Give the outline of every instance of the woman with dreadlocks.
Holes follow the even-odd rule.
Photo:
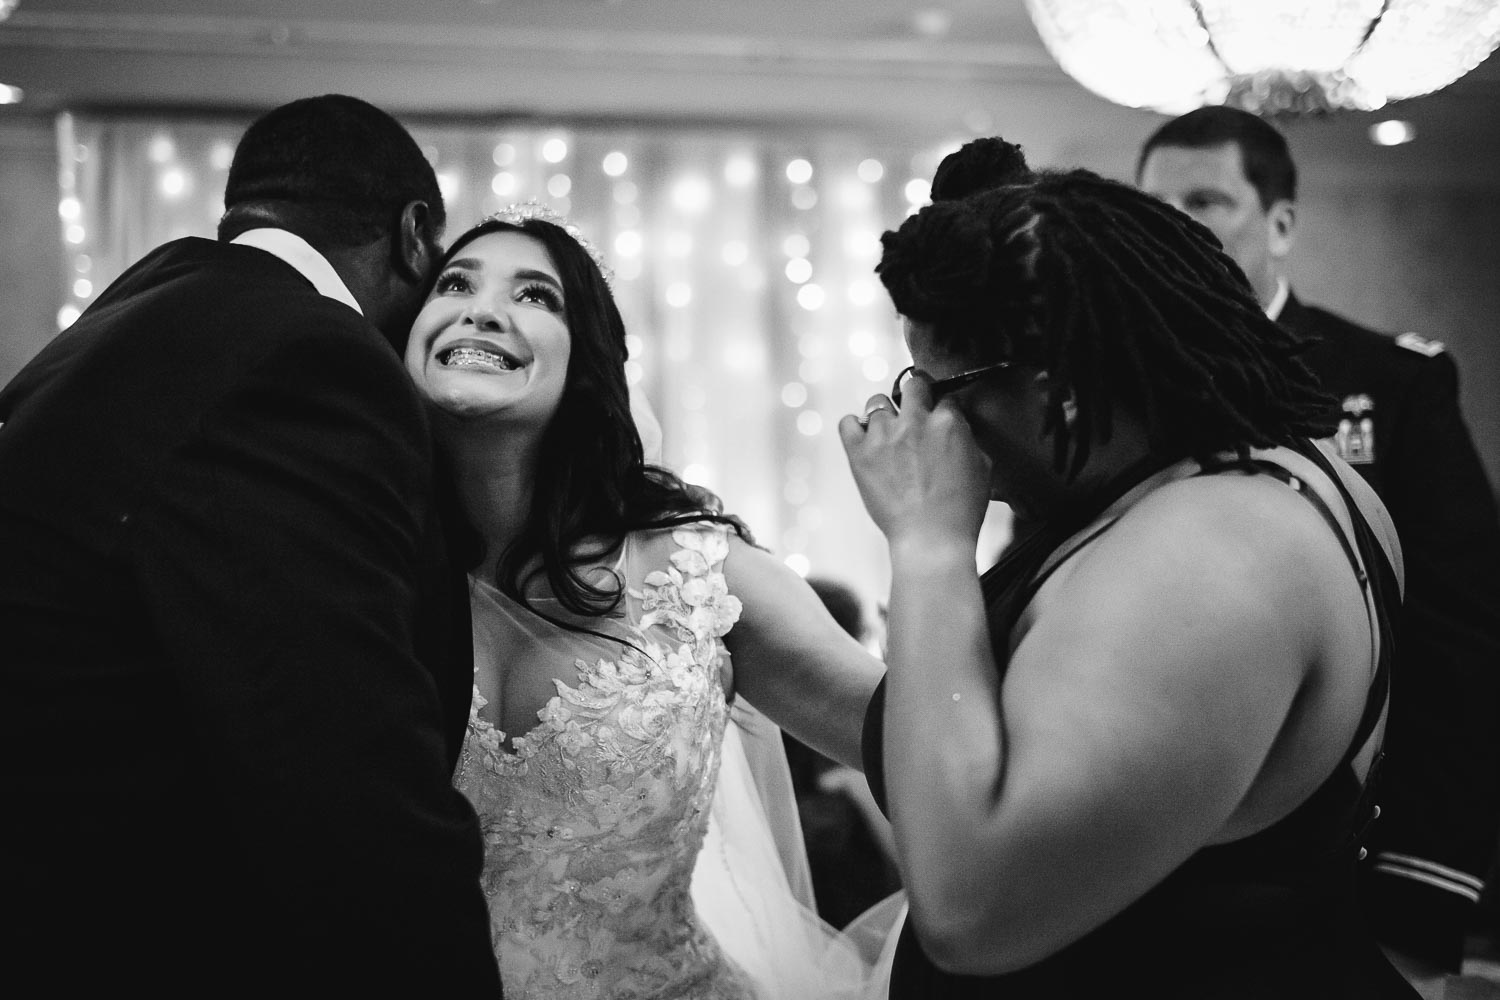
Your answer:
[[[1389,998],[1416,996],[1361,929],[1353,880],[1384,727],[1392,612],[1399,601],[1400,553],[1383,507],[1354,473],[1316,445],[1319,392],[1296,356],[1301,345],[1263,315],[1243,278],[1205,229],[1144,194],[1084,171],[1030,173],[1013,146],[1014,163],[1001,187],[929,205],[884,237],[879,274],[903,319],[914,366],[840,429],[866,507],[888,540],[892,570],[887,677],[872,704],[865,736],[867,773],[888,804],[911,910],[892,976],[892,998],[1248,997]],[[973,571],[977,532],[990,499],[1007,501],[1033,528],[981,579]]]

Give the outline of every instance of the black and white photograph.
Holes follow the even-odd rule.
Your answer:
[[[1500,1000],[1500,56],[1500,0],[55,0],[0,0],[0,988],[13,997],[387,997],[552,1000]]]

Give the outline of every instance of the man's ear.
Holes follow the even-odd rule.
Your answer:
[[[401,210],[392,247],[392,262],[397,274],[409,283],[424,286],[429,281],[441,250],[429,235],[433,230],[430,209],[426,202],[418,200],[407,203]]]
[[[1275,260],[1283,260],[1290,254],[1295,238],[1296,208],[1292,200],[1280,199],[1272,204],[1267,213],[1268,247],[1271,258]]]

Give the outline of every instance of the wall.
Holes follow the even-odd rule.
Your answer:
[[[1374,147],[1367,165],[1332,160],[1319,145],[1316,132],[1293,130],[1291,140],[1302,171],[1298,244],[1292,260],[1295,285],[1303,299],[1339,311],[1360,322],[1392,332],[1414,330],[1445,343],[1461,366],[1463,407],[1493,485],[1500,485],[1500,232],[1500,181],[1448,175],[1416,158],[1398,170],[1382,164]],[[55,144],[51,119],[9,115],[0,119],[0,382],[7,380],[52,336],[61,295],[62,255],[56,206]],[[1146,114],[1125,115],[1121,134],[1028,142],[1028,136],[1011,132],[1034,152],[1034,161],[1055,165],[1082,165],[1125,179],[1133,169],[1135,146],[1157,119]]]
[[[1324,182],[1309,177],[1300,200],[1299,237],[1293,256],[1293,277],[1300,297],[1375,328],[1391,332],[1415,331],[1444,343],[1460,367],[1461,404],[1494,488],[1500,484],[1500,263],[1500,198],[1494,188],[1432,187],[1405,182],[1373,189],[1354,180],[1337,178]]]
[[[57,203],[57,153],[51,117],[0,116],[0,386],[4,383],[55,334],[57,311],[61,302],[63,257]]]

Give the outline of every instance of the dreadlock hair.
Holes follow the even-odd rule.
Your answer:
[[[1021,183],[1033,176],[1021,147],[997,137],[986,137],[972,140],[943,158],[933,176],[930,192],[931,201],[960,199],[994,187],[1014,183]]]
[[[627,354],[624,323],[605,279],[591,255],[560,225],[536,217],[515,222],[487,219],[459,236],[445,253],[439,273],[462,247],[487,234],[514,230],[539,241],[558,270],[564,289],[564,314],[572,349],[560,402],[542,437],[529,512],[523,529],[498,559],[495,584],[501,591],[548,620],[525,596],[526,584],[541,574],[562,606],[576,615],[599,617],[615,611],[623,597],[623,581],[591,583],[582,571],[619,546],[629,532],[706,521],[728,525],[753,545],[748,528],[737,518],[723,514],[721,500],[709,490],[686,483],[665,468],[645,464],[641,440],[630,411],[625,366]],[[528,573],[525,568],[539,557],[539,566]]]
[[[1074,478],[1087,462],[1091,441],[1110,439],[1114,405],[1128,406],[1144,420],[1150,445],[1157,454],[1203,458],[1230,448],[1240,452],[1326,434],[1327,398],[1298,356],[1306,343],[1265,316],[1243,276],[1207,229],[1150,196],[1085,170],[1035,172],[1013,183],[927,206],[882,237],[883,255],[877,271],[901,315],[932,325],[936,343],[977,364],[1005,360],[1041,367],[1053,376],[1044,431],[1053,435],[1055,468]],[[1062,411],[1068,399],[1077,407],[1071,428]]]

